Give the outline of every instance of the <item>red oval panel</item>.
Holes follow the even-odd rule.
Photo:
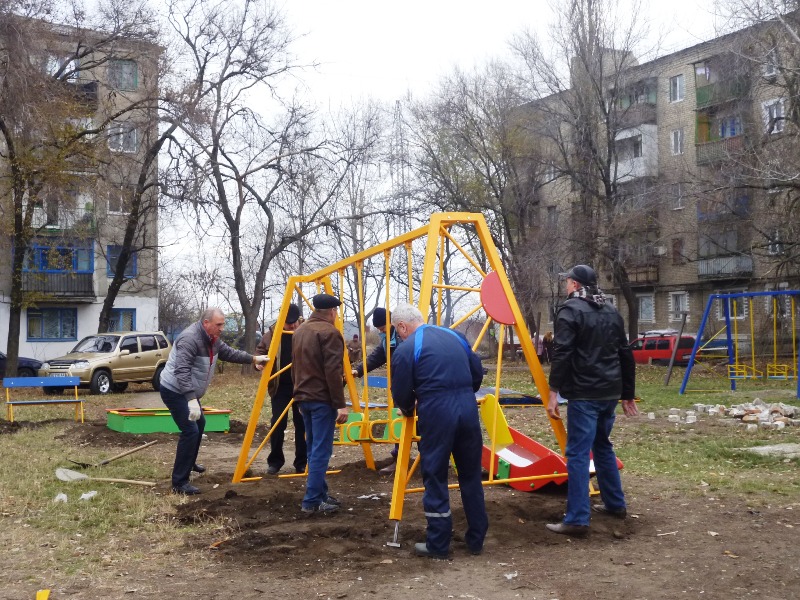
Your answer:
[[[491,318],[500,323],[506,325],[512,325],[516,322],[508,299],[504,291],[497,272],[491,272],[482,281],[480,294],[482,303],[485,311]]]

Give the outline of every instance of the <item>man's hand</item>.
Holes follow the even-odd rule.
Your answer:
[[[627,400],[623,399],[621,402],[624,414],[629,417],[638,416],[639,412],[634,399]]]
[[[353,377],[358,377],[358,370],[356,369],[352,369],[351,373]]]
[[[550,389],[548,401],[546,409],[548,416],[552,419],[561,420],[558,402],[558,393]]]
[[[202,410],[198,400],[197,399],[193,399],[188,402],[189,414],[188,419],[191,421],[195,421],[199,420],[202,415]]]
[[[257,370],[261,371],[269,360],[269,357],[266,355],[255,355],[252,360],[252,364]]]
[[[337,410],[337,414],[336,423],[339,424],[343,424],[347,422],[348,413],[348,409],[346,408],[341,408]]]

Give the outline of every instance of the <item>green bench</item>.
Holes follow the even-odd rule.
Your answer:
[[[75,404],[75,420],[84,423],[84,412],[83,401],[78,395],[79,377],[62,377],[52,376],[50,377],[22,377],[4,378],[3,383],[6,393],[7,421],[14,422],[14,407],[25,405]],[[50,387],[64,389],[72,386],[74,390],[74,397],[25,400],[11,400],[10,389],[35,388],[39,387],[46,388]]]

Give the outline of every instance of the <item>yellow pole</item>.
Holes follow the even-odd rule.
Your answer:
[[[772,296],[772,301],[773,323],[773,363],[777,366],[778,359],[777,348],[777,339],[778,335],[777,322],[777,307],[778,305],[776,296]]]
[[[413,297],[414,299],[413,290],[413,249],[412,242],[409,241],[404,244],[406,250],[407,260],[407,269],[408,291],[408,303],[413,305]]]
[[[756,375],[755,348],[755,340],[754,319],[752,307],[752,297],[747,297],[747,304],[749,313],[750,327],[750,333],[751,341],[750,339],[751,353],[751,364],[753,372],[753,377],[757,376]]]
[[[792,317],[792,343],[793,369],[795,377],[796,379],[798,377],[798,373],[797,369],[798,365],[797,354],[797,348],[796,341],[797,337],[796,330],[796,323],[795,319],[796,315],[796,310],[795,297],[793,294],[790,298],[791,302],[790,302]]]
[[[391,367],[391,334],[392,330],[391,319],[390,294],[390,264],[391,258],[390,249],[384,251],[385,284],[386,292],[385,299],[386,321],[386,346],[385,350],[386,358],[387,380],[387,410],[389,415],[392,415],[393,407],[393,398],[391,392],[391,384],[392,380]]]

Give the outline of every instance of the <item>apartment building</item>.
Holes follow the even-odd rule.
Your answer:
[[[782,225],[796,216],[782,210],[786,189],[769,189],[769,165],[788,152],[797,153],[797,134],[783,118],[789,111],[789,99],[777,63],[782,53],[770,24],[733,33],[639,65],[631,56],[606,84],[613,139],[610,184],[615,188],[613,225],[591,229],[575,214],[582,195],[573,170],[565,169],[555,152],[549,180],[540,193],[541,221],[550,231],[558,231],[562,243],[546,263],[549,276],[577,261],[594,263],[602,277],[600,284],[627,319],[628,308],[617,278],[612,278],[612,262],[624,268],[640,330],[679,328],[686,312],[686,332],[696,333],[710,294],[800,288],[799,267],[782,260]],[[773,303],[770,298],[737,303],[734,315],[749,332],[751,311],[755,332],[798,326],[800,313],[786,296]],[[612,257],[591,250],[591,243],[578,247],[570,241],[589,231],[599,237],[609,235],[608,226],[625,228]],[[716,306],[704,335],[708,338],[724,325],[722,306]],[[556,297],[539,306],[552,324]],[[565,93],[580,94],[580,82],[573,79],[572,89]],[[553,105],[563,101],[553,96],[539,102]]]
[[[149,102],[158,86],[158,61],[162,48],[140,41],[26,20],[26,40],[2,40],[6,49],[23,49],[36,72],[29,72],[23,93],[30,94],[29,109],[41,115],[34,126],[23,111],[16,123],[10,116],[19,146],[25,148],[30,161],[37,162],[26,184],[22,216],[30,221],[22,230],[27,240],[21,280],[24,306],[21,316],[19,354],[44,360],[67,352],[83,337],[97,333],[99,316],[116,264],[131,213],[131,197],[141,171],[148,140],[156,134],[155,103]],[[155,191],[147,191],[142,202],[145,209],[137,211],[134,253],[125,270],[125,281],[114,303],[110,330],[152,330],[158,327],[157,218]],[[6,224],[0,239],[0,251],[7,258],[0,263],[0,346],[5,349],[11,300],[13,243],[11,223],[14,212],[14,181],[8,145],[3,139],[0,155],[0,199]],[[41,138],[41,145],[28,143],[33,138]],[[158,172],[155,164],[148,175]]]

